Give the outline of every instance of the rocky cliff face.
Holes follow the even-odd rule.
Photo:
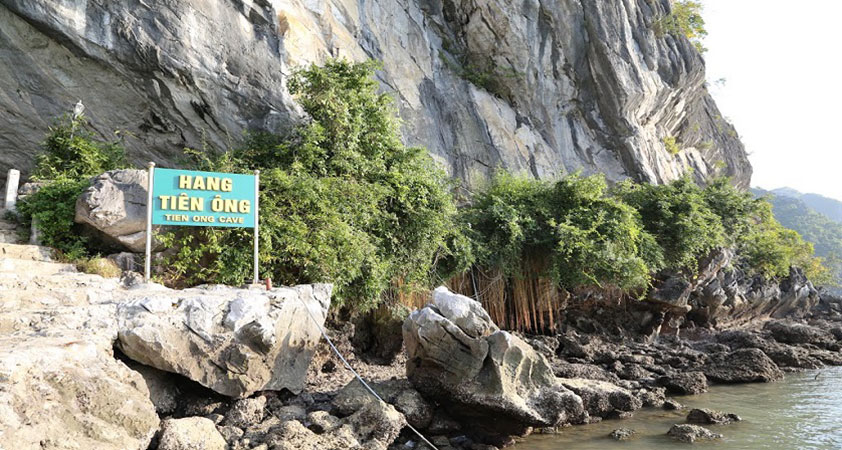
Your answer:
[[[89,117],[104,135],[116,129],[130,132],[127,143],[134,161],[156,160],[162,165],[174,162],[184,146],[198,146],[203,138],[221,148],[246,129],[282,130],[301,115],[284,84],[293,68],[333,56],[382,60],[381,82],[397,98],[407,144],[426,146],[453,174],[471,183],[499,166],[545,178],[581,169],[585,173],[605,172],[612,181],[628,177],[660,183],[691,171],[700,181],[712,174],[732,175],[740,186],[748,186],[752,169],[733,128],[723,119],[704,86],[704,61],[687,39],[656,35],[652,24],[669,9],[668,0],[211,0],[131,0],[123,3],[100,0],[3,0],[0,10],[0,107],[5,121],[0,127],[0,170],[31,167],[34,153],[52,118],[68,110],[79,98],[86,104]],[[683,150],[671,155],[662,141],[675,137]]]

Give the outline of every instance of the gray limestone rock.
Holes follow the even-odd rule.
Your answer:
[[[177,419],[168,419],[163,422],[158,450],[224,450],[228,449],[226,441],[217,429],[213,421],[202,417],[189,417]]]
[[[439,287],[434,291],[432,302],[422,309],[414,312],[405,320],[403,331],[408,356],[407,377],[421,394],[444,405],[454,417],[482,422],[483,418],[488,418],[485,423],[494,429],[486,431],[502,434],[517,434],[532,426],[552,427],[567,422],[581,421],[588,416],[583,408],[582,399],[558,382],[545,358],[520,339],[504,331],[498,330],[478,302]]]
[[[765,382],[776,381],[782,378],[783,374],[778,367],[762,350],[754,348],[745,348],[726,354],[714,355],[712,360],[703,368],[705,376],[714,381],[726,383]]]
[[[714,175],[731,175],[739,185],[747,188],[752,170],[735,129],[724,119],[705,88],[704,59],[686,38],[670,34],[658,35],[653,24],[670,10],[667,0],[596,1],[560,0],[422,1],[354,0],[331,4],[311,1],[253,1],[147,0],[138,5],[119,2],[55,2],[47,0],[8,0],[0,8],[0,49],[6,63],[0,70],[0,109],[7,112],[0,134],[0,175],[12,166],[27,173],[50,122],[81,99],[92,122],[104,136],[123,129],[131,159],[139,164],[152,159],[161,164],[176,162],[185,146],[200,148],[204,139],[221,149],[244,129],[281,130],[301,119],[301,112],[286,88],[291,69],[332,56],[382,60],[381,83],[397,99],[406,144],[425,146],[453,175],[472,183],[499,167],[547,178],[563,172],[605,173],[610,180],[628,178],[661,183],[691,172],[699,181]],[[671,155],[663,141],[674,136],[682,151]]]
[[[148,189],[148,175],[146,171],[130,169],[108,171],[94,178],[91,182],[91,186],[85,190],[76,202],[75,222],[83,224],[88,227],[108,245],[121,247],[132,252],[141,252],[145,251],[146,229],[146,208]]]
[[[722,438],[721,434],[714,433],[707,429],[698,425],[684,424],[676,424],[671,427],[667,434],[669,436],[679,441],[683,442],[692,443],[698,440],[713,440]]]
[[[323,324],[330,304],[331,285],[317,284],[275,289],[271,291],[233,289],[219,286],[143,295],[122,304],[118,308],[119,327],[118,346],[128,357],[147,365],[183,375],[221,394],[233,397],[246,397],[257,391],[287,389],[298,393],[304,386],[307,368],[321,336],[318,327],[309,318],[305,307]]]

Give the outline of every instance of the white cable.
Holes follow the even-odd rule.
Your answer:
[[[298,296],[296,296],[302,304],[313,322],[318,328],[322,335],[334,352],[340,359],[348,370],[349,369],[361,384],[379,401],[388,405],[363,379],[341,354],[328,336],[325,330],[313,315],[306,303]],[[434,450],[438,450],[436,446],[433,444],[416,429],[408,423],[405,425],[418,436],[423,441]]]

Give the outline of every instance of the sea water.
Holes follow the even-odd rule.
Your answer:
[[[678,412],[649,408],[636,412],[633,418],[622,420],[606,420],[595,424],[569,427],[554,435],[532,435],[515,446],[513,450],[608,450],[613,449],[636,450],[701,448],[714,449],[827,449],[842,450],[842,367],[788,374],[779,382],[710,386],[709,392],[700,395],[674,397],[686,407]],[[726,425],[703,425],[711,430],[724,436],[722,440],[691,445],[673,440],[665,435],[673,424],[684,423],[690,408],[706,408],[737,414],[744,420]],[[636,437],[629,441],[615,441],[607,436],[616,428],[629,428],[637,431]]]

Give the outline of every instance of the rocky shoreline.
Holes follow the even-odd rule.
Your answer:
[[[506,447],[531,432],[554,433],[565,427],[605,420],[626,418],[645,407],[671,409],[681,408],[681,396],[705,392],[711,384],[779,381],[783,372],[842,364],[842,299],[824,297],[803,321],[763,320],[744,328],[719,331],[699,330],[691,337],[662,336],[650,343],[570,330],[556,337],[509,335],[496,365],[484,362],[475,379],[459,378],[467,367],[445,366],[457,384],[448,384],[446,373],[425,373],[419,380],[418,368],[408,370],[420,356],[429,365],[429,353],[422,357],[410,342],[391,365],[369,364],[355,357],[349,327],[330,330],[344,355],[351,355],[351,364],[399,414],[375,401],[330,352],[325,343],[320,344],[308,375],[307,388],[299,395],[264,392],[252,398],[239,400],[210,414],[222,423],[248,405],[259,410],[252,423],[240,422],[241,427],[222,425],[230,449],[342,448],[427,449],[411,431],[403,427],[404,420],[423,432],[438,448],[484,450]],[[463,337],[454,328],[444,335],[423,333],[427,342],[436,342],[434,348],[445,349],[448,335],[463,351],[452,348],[454,357],[465,360],[470,342],[463,339],[484,324],[480,310],[471,314],[445,313],[438,316],[468,328]],[[716,411],[694,410],[688,413],[688,424],[678,424],[669,434],[682,443],[717,437],[702,427],[716,422],[717,417],[736,420]],[[546,361],[550,373],[541,373],[541,360]],[[493,353],[497,338],[490,338],[488,345]],[[407,320],[411,329],[422,320]],[[434,303],[436,314],[444,311]],[[364,415],[369,424],[359,422]]]
[[[316,285],[267,291],[208,286],[181,291],[139,284],[130,275],[121,281],[77,273],[59,264],[51,274],[5,272],[1,278],[0,351],[0,437],[9,448],[42,448],[233,449],[426,449],[407,424],[421,431],[437,448],[483,450],[505,447],[532,432],[553,432],[568,426],[629,417],[642,407],[680,409],[680,396],[704,392],[712,383],[775,382],[786,371],[842,365],[842,299],[816,295],[791,318],[756,317],[737,328],[720,329],[687,325],[678,333],[662,334],[648,326],[629,330],[616,325],[622,308],[626,317],[647,316],[645,303],[579,302],[568,306],[562,329],[554,336],[532,336],[498,330],[479,303],[439,287],[426,307],[411,314],[403,323],[400,335],[385,333],[391,339],[403,339],[403,349],[385,359],[374,349],[360,350],[360,336],[373,332],[361,324],[329,322],[328,333],[351,364],[389,404],[378,403],[345,369],[294,301],[296,296],[324,319],[329,303],[329,287]],[[707,436],[697,425],[676,426],[674,438],[689,441]],[[632,435],[618,422],[617,438]],[[702,417],[728,417],[711,412],[691,414]]]

